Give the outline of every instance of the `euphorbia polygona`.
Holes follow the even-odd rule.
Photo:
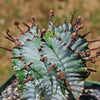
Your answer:
[[[88,40],[84,38],[90,33],[90,31],[83,35],[79,34],[78,33],[79,30],[83,28],[83,26],[81,23],[81,18],[79,15],[74,24],[72,23],[73,21],[74,16],[75,12],[73,14],[71,19],[69,23],[66,23],[66,19],[65,19],[63,24],[59,26],[57,22],[55,29],[53,25],[53,19],[54,13],[51,9],[50,14],[50,20],[47,32],[46,31],[35,24],[35,18],[31,18],[32,25],[31,27],[24,23],[24,25],[28,27],[28,31],[24,33],[20,28],[18,22],[15,22],[16,27],[17,26],[21,33],[21,35],[19,39],[15,39],[9,34],[9,30],[7,30],[7,35],[8,35],[7,39],[15,43],[15,45],[13,49],[8,49],[1,47],[0,48],[2,48],[8,50],[12,52],[12,58],[13,68],[18,82],[17,86],[18,88],[18,92],[20,96],[15,99],[20,98],[24,100],[71,100],[78,99],[83,91],[84,87],[84,82],[86,78],[90,75],[90,72],[95,72],[95,70],[88,68],[86,64],[87,61],[94,63],[94,59],[98,57],[100,54],[100,52],[97,52],[95,56],[91,57],[90,55],[92,51],[100,48],[100,47],[95,48],[91,49],[87,46],[90,44],[100,40],[86,41]]]

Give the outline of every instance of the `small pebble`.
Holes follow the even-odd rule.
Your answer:
[[[12,100],[12,98],[15,98],[19,96],[17,90],[18,92],[18,88],[16,87],[14,88],[12,87],[13,83],[9,85],[8,85],[2,93],[0,97],[0,100]],[[17,99],[15,100],[19,100],[21,99]],[[15,82],[14,83],[15,85]]]

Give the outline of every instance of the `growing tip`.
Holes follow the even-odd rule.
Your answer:
[[[6,32],[7,34],[9,31],[9,29],[7,29]]]
[[[81,24],[81,16],[78,16],[75,23],[72,25],[73,27],[77,25]]]
[[[19,22],[14,22],[14,23],[22,34],[24,34],[24,32],[20,29],[19,24]]]
[[[50,16],[54,16],[54,12],[51,8],[50,12]]]
[[[49,14],[50,16],[50,21],[54,20],[53,19],[54,13],[53,9],[52,11],[51,9]]]
[[[81,19],[81,16],[78,16],[78,19]]]
[[[81,16],[78,16],[76,20],[77,23],[81,23]]]
[[[40,30],[41,38],[42,40],[44,36],[46,32],[46,30],[45,29],[42,29]]]
[[[19,22],[14,22],[14,25],[18,26],[19,24]]]
[[[72,24],[76,11],[74,9],[74,11],[71,18],[70,23],[71,24]]]
[[[78,25],[78,27],[79,31],[81,28],[82,30],[84,26],[85,25],[82,24]]]
[[[35,17],[31,17],[32,26],[35,26]]]
[[[65,17],[64,22],[65,25],[67,22]]]
[[[60,27],[59,26],[58,22],[57,24],[56,22],[56,28]]]
[[[35,22],[35,17],[31,17],[31,21],[34,22]]]

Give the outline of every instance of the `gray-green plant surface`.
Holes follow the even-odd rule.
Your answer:
[[[86,62],[89,61],[94,64],[94,58],[98,57],[100,53],[98,51],[94,57],[90,57],[90,52],[99,48],[90,49],[88,46],[89,44],[100,40],[88,41],[87,40],[83,38],[90,33],[89,32],[83,35],[79,34],[78,33],[79,30],[83,28],[83,26],[81,23],[81,19],[80,15],[76,20],[76,23],[72,23],[74,17],[74,13],[69,23],[67,23],[65,18],[63,25],[59,25],[57,23],[55,29],[53,25],[53,19],[54,13],[51,9],[50,14],[50,20],[47,32],[46,31],[35,24],[35,18],[31,18],[32,23],[32,27],[31,27],[24,23],[28,28],[28,31],[24,33],[20,30],[19,23],[16,22],[15,24],[21,32],[21,37],[20,35],[19,39],[15,39],[7,33],[8,37],[5,37],[15,43],[15,47],[11,51],[10,49],[8,50],[12,52],[12,58],[13,68],[15,72],[16,78],[17,76],[18,86],[18,92],[20,96],[21,97],[17,97],[23,100],[72,100],[77,99],[81,96],[82,92],[83,92],[85,79],[89,76],[91,71],[94,72],[96,71],[87,67]]]

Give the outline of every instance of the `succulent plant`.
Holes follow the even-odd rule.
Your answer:
[[[69,23],[67,23],[65,18],[63,25],[59,25],[57,23],[55,29],[53,25],[53,19],[54,13],[51,9],[50,14],[50,20],[47,32],[46,31],[35,24],[35,18],[31,18],[32,25],[31,27],[24,23],[28,28],[27,32],[24,33],[20,28],[18,22],[15,22],[15,24],[21,32],[21,37],[20,35],[19,39],[15,39],[9,34],[9,30],[6,32],[8,36],[7,39],[15,43],[15,45],[13,49],[8,49],[1,47],[0,48],[2,48],[12,52],[12,57],[11,59],[13,64],[13,68],[15,72],[15,76],[17,77],[17,81],[16,79],[17,85],[14,87],[18,87],[18,91],[19,95],[16,99],[29,100],[72,100],[80,98],[80,97],[83,92],[85,80],[90,74],[92,72],[96,72],[96,70],[91,69],[87,67],[86,62],[88,61],[92,63],[94,63],[94,58],[97,58],[100,54],[98,51],[95,56],[91,57],[90,55],[92,51],[100,48],[100,47],[95,48],[91,49],[88,46],[89,44],[100,40],[96,40],[90,41],[84,38],[90,33],[90,31],[83,35],[79,34],[78,33],[79,30],[83,28],[83,26],[81,23],[81,18],[79,15],[75,22],[73,25],[73,20],[75,12],[73,14],[71,19]]]

